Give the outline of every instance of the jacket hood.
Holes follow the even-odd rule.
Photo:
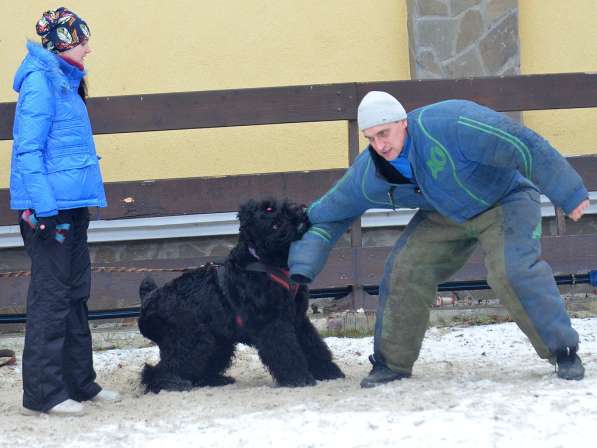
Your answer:
[[[70,64],[58,56],[45,49],[39,44],[29,41],[27,43],[28,53],[18,69],[15,75],[13,83],[13,88],[17,93],[20,92],[23,82],[30,73],[37,71],[42,71],[46,72],[49,80],[54,88],[58,91],[69,88],[69,86],[73,81],[77,87],[81,79],[85,76],[85,72]]]

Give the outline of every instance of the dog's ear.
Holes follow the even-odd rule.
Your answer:
[[[259,206],[257,202],[253,200],[249,200],[241,205],[237,215],[238,220],[241,225],[250,225],[251,221],[255,218],[256,212],[258,210]]]
[[[157,288],[158,288],[158,286],[151,276],[146,276],[143,280],[140,285],[139,292],[140,298],[142,299],[149,293]]]

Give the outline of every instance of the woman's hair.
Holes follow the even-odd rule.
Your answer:
[[[85,78],[82,78],[78,89],[78,93],[82,99],[85,104],[87,101],[87,83]]]

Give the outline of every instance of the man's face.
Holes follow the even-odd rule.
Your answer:
[[[401,121],[374,126],[363,130],[363,134],[377,154],[389,161],[396,159],[402,151],[407,132],[407,120],[401,120]]]

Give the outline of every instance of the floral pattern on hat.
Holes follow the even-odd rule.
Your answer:
[[[43,47],[52,52],[57,53],[65,51],[75,47],[90,38],[90,31],[85,21],[84,21],[73,12],[63,7],[52,10],[45,11],[36,24],[36,32],[41,38]]]

